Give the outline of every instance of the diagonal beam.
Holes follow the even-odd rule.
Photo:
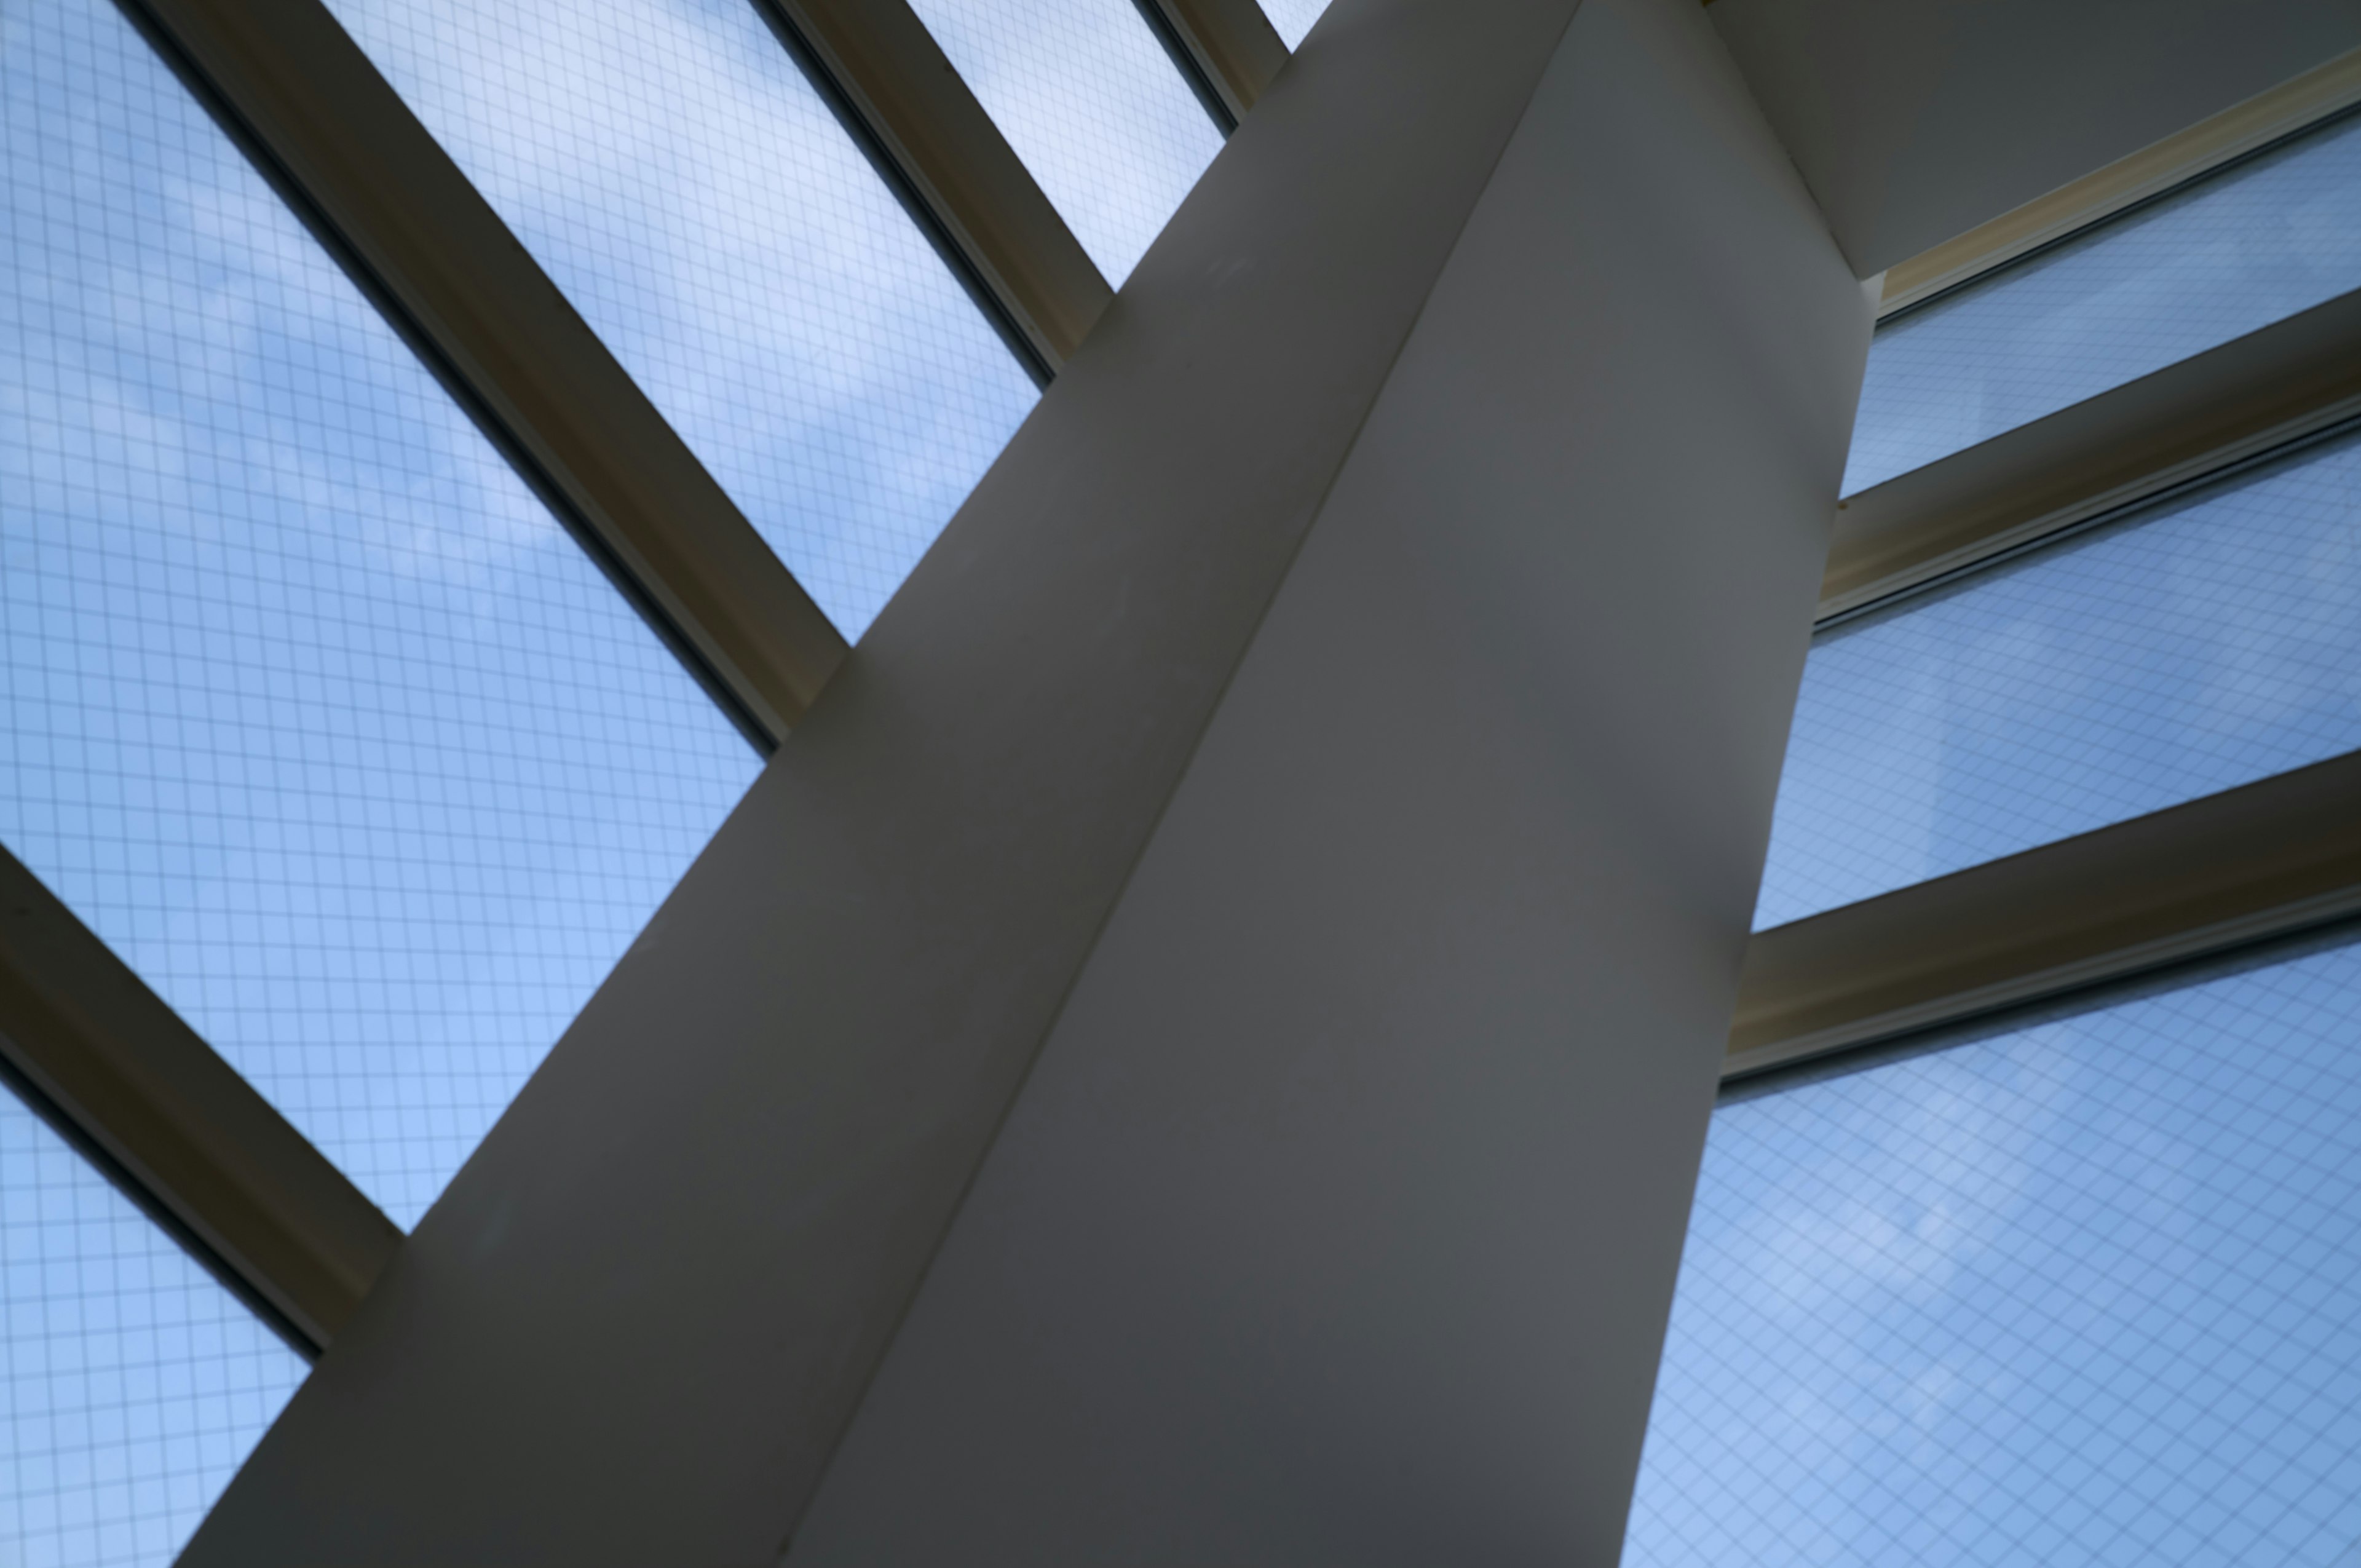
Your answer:
[[[319,0],[124,0],[128,11],[482,425],[758,742],[775,743],[805,711],[846,653],[845,641],[696,457]]]
[[[393,1255],[401,1234],[374,1205],[15,858],[0,849],[0,1056],[242,1283],[314,1347],[324,1350]]]
[[[765,17],[828,91],[888,174],[988,300],[1045,380],[1070,358],[1113,297],[1107,282],[906,0],[754,0]]]
[[[2361,754],[2356,752],[1756,934],[1748,947],[1724,1080],[1894,1037],[2361,912]]]

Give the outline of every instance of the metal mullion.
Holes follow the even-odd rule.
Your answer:
[[[2314,765],[1755,934],[1749,944],[1725,1069],[1726,1083],[1877,1047],[1972,1018],[2355,916],[2361,903],[2361,752]],[[2361,426],[2361,291],[2357,290],[1848,498],[1839,505],[1817,620],[1827,628]],[[2263,155],[2361,102],[2361,52],[2353,53],[1895,269],[1886,280],[1884,316],[1913,310],[2239,160]]]
[[[2361,753],[2352,753],[1755,934],[1748,947],[1724,1073],[1729,1080],[1887,1040],[2361,914]]]
[[[1817,618],[1825,625],[2057,534],[2147,502],[2334,426],[2361,412],[2361,291],[2356,291],[1845,499],[1838,510]]]
[[[1137,7],[1224,137],[1232,132],[1266,90],[1289,58],[1289,51],[1256,0],[1134,0]]]
[[[1045,380],[1070,358],[1113,298],[1113,291],[1049,199],[906,0],[752,0],[933,239],[1038,378]]]
[[[1217,87],[1203,62],[1175,27],[1162,0],[1135,0],[1135,7],[1172,65],[1222,137],[1226,139],[1237,127],[1239,113]]]
[[[2103,498],[2103,504],[2074,507],[2061,517],[2042,519],[2042,525],[1981,541],[1966,560],[1846,608],[1820,615],[1815,621],[1815,631],[1831,630],[1868,616],[1881,614],[1983,572],[2118,523],[2131,521],[2159,508],[2320,446],[2361,433],[2361,396],[2336,400],[2315,418],[2291,422],[2265,434],[2143,476],[2126,499]]]
[[[0,849],[0,1057],[42,1112],[65,1120],[111,1176],[152,1212],[162,1212],[195,1256],[261,1303],[275,1326],[324,1351],[395,1253],[401,1234],[376,1206],[14,857]]]
[[[118,0],[382,311],[757,744],[767,751],[798,719],[848,652],[843,639],[715,480],[319,0]]]
[[[133,1171],[78,1119],[56,1102],[16,1065],[8,1049],[5,1031],[0,1031],[0,1094],[12,1095],[115,1190],[295,1353],[314,1363],[326,1349],[324,1340],[297,1324],[244,1270],[225,1256],[155,1191],[150,1180]]]

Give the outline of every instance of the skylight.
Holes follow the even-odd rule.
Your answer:
[[[849,640],[864,631],[1037,400],[1038,389],[752,5],[661,0],[329,0],[330,7]]]
[[[1967,1033],[1938,1051],[1725,1105],[1713,1122],[1622,1561],[1629,1568],[1891,1568],[1894,1564],[2156,1563],[2344,1568],[2361,1548],[2361,948],[2345,946]]]
[[[1755,925],[1767,927],[2341,754],[2361,744],[2361,437],[2348,437],[1960,582],[1821,634],[1808,657],[1790,740]]]
[[[1109,282],[1119,289],[1222,145],[1222,137],[1138,13],[1126,0],[917,0],[913,6]]]
[[[443,1188],[757,773],[760,762],[728,720],[114,8],[80,0],[38,0],[12,15],[0,85],[9,151],[0,195],[15,267],[0,319],[0,490],[8,499],[0,601],[0,840],[397,1223],[409,1227]]]
[[[306,1363],[8,1091],[0,1086],[0,1558],[13,1564],[72,1564],[79,1568],[146,1568],[171,1561],[309,1371]]]

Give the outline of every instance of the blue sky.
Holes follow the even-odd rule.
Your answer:
[[[2057,1568],[2104,1564],[2201,1568],[2350,1568],[2361,1559],[2361,948],[2348,946],[1977,1035],[1949,1049],[1725,1106],[1715,1115],[1623,1561],[1631,1568]]]

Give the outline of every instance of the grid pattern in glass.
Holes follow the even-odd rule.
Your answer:
[[[1290,51],[1299,48],[1312,26],[1327,7],[1330,0],[1261,0],[1262,9]]]
[[[2361,117],[2335,123],[2280,150],[2232,169],[1882,327],[1874,336],[1843,490],[1850,495],[2116,387],[2361,286]]]
[[[110,5],[98,0],[23,0],[0,27],[1,220],[13,271],[0,300],[0,840],[400,1224],[416,1221],[759,771],[747,744]]]
[[[178,1552],[308,1372],[303,1361],[7,1090],[0,1087],[0,1561],[19,1568],[162,1568]]]
[[[331,8],[847,638],[862,635],[1035,403],[1038,389],[747,0],[329,0]]]
[[[2129,521],[1973,576],[1957,586],[1823,633],[1807,657],[1755,925],[1768,927],[2361,748],[2361,438],[2346,437]]]
[[[914,0],[914,8],[1109,282],[1119,289],[1222,145],[1221,136],[1154,35],[1129,0]]]
[[[2361,948],[2346,947],[2114,1000],[2097,1010],[1984,1029],[1951,1048],[1722,1106],[1712,1123],[1623,1558],[1626,1568],[1872,1568],[2076,1563],[2345,1568],[2361,1557]]]

